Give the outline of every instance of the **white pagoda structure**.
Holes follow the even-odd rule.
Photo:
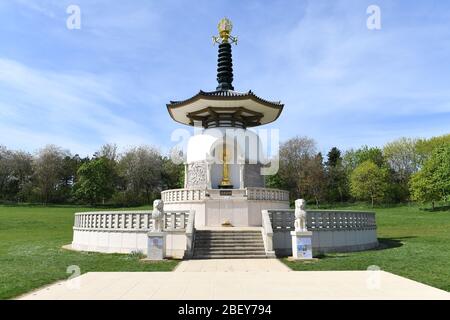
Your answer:
[[[277,119],[283,110],[283,104],[265,100],[255,95],[252,91],[244,92],[235,91],[233,85],[232,50],[230,45],[238,40],[231,35],[232,23],[226,18],[218,22],[219,36],[212,39],[219,44],[217,76],[218,85],[215,91],[201,91],[192,97],[182,101],[171,101],[167,106],[168,111],[173,120],[182,124],[201,128],[201,133],[193,135],[187,144],[185,171],[185,184],[183,189],[167,190],[162,192],[162,199],[166,210],[195,210],[195,227],[206,226],[261,226],[261,209],[289,209],[289,195],[287,191],[265,188],[265,178],[264,171],[268,161],[263,143],[256,133],[249,128],[271,123]]]
[[[79,212],[75,214],[72,243],[64,247],[72,250],[117,253],[146,252],[149,259],[175,258],[179,259],[240,258],[264,258],[293,255],[297,258],[308,259],[315,255],[330,252],[348,252],[372,249],[378,246],[375,216],[374,212],[365,212],[334,210],[304,210],[304,200],[296,200],[296,211],[289,209],[289,192],[282,190],[265,188],[265,177],[270,166],[262,139],[251,128],[270,123],[276,120],[282,112],[283,104],[262,99],[251,92],[234,91],[231,46],[237,39],[231,35],[232,24],[228,19],[222,19],[219,24],[219,36],[213,38],[219,45],[218,70],[217,77],[218,85],[215,91],[201,91],[192,97],[183,101],[171,101],[167,106],[170,116],[179,123],[190,126],[196,126],[200,132],[189,139],[186,152],[184,188],[162,191],[161,200],[155,200],[153,211],[107,211]]]

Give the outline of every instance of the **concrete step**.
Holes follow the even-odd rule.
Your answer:
[[[240,255],[230,255],[210,254],[208,255],[197,255],[192,258],[195,259],[241,259],[245,257],[245,258],[250,259],[260,259],[267,258],[267,257],[264,253],[264,255],[259,254],[257,255],[248,255],[244,256]]]
[[[202,234],[196,233],[196,236],[201,237],[219,236],[226,237],[232,237],[236,236],[245,237],[260,237],[262,236],[261,233],[245,233],[231,232],[228,232],[224,233],[200,233]]]
[[[262,241],[262,237],[261,239],[197,239],[196,237],[195,242],[198,243],[251,243],[256,242],[254,243],[260,242]]]
[[[201,240],[203,241],[196,241],[195,243],[199,245],[221,245],[238,246],[242,245],[243,246],[260,245],[259,244],[263,245],[263,244],[262,240],[256,241],[257,240],[247,241],[235,241],[219,240],[207,241]]]
[[[259,231],[196,231],[196,234],[201,235],[237,235],[235,234],[244,235],[261,235],[261,232]]]
[[[195,238],[199,240],[209,240],[213,239],[232,240],[261,240],[262,238],[262,236],[241,236],[237,235],[233,236],[218,236],[214,235],[210,236],[197,236],[196,234]]]
[[[260,241],[257,241],[253,242],[245,242],[247,243],[239,242],[195,242],[196,247],[218,247],[222,246],[229,247],[240,247],[259,246],[264,246],[264,244]]]
[[[194,254],[201,252],[219,252],[217,251],[224,252],[235,252],[240,253],[257,252],[261,252],[265,253],[264,248],[257,247],[243,248],[231,248],[217,247],[215,248],[196,248],[194,252]]]
[[[264,257],[266,256],[264,252],[250,252],[243,254],[231,252],[221,252],[217,251],[219,252],[202,252],[195,255],[193,257],[213,256],[225,256],[223,257],[230,256],[238,257],[244,259],[245,259],[248,257],[262,256]]]
[[[230,243],[224,244],[199,244],[197,243],[195,247],[197,249],[206,249],[225,248],[229,248],[247,250],[251,248],[262,249],[264,249],[264,245],[259,243],[254,243],[246,244],[244,245],[240,243],[238,244],[228,244]]]
[[[261,232],[259,231],[196,231],[196,234],[203,235],[215,234],[226,235],[240,234],[241,235],[253,235],[257,234],[261,235]]]
[[[260,231],[250,230],[203,230],[195,232],[194,251],[193,258],[199,259],[244,258],[266,258],[264,247],[263,239]]]

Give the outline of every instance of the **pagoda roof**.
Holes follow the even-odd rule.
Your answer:
[[[254,94],[251,90],[247,92],[239,92],[232,90],[219,90],[207,92],[201,90],[195,95],[188,99],[180,101],[171,101],[167,106],[169,113],[174,120],[180,123],[191,125],[196,118],[190,115],[197,115],[201,114],[203,110],[207,109],[216,114],[220,114],[233,112],[239,109],[239,114],[248,114],[254,117],[256,113],[261,115],[257,120],[247,123],[247,126],[253,126],[265,124],[275,121],[281,113],[284,105],[279,101],[269,101],[261,98]]]

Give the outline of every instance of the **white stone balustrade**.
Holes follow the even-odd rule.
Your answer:
[[[375,213],[371,212],[343,211],[337,210],[306,210],[306,220],[307,230],[313,232],[313,252],[317,254],[329,252],[342,252],[366,250],[378,246],[378,242],[376,232],[376,224]],[[291,237],[290,232],[295,230],[294,224],[295,220],[294,210],[262,210],[262,219],[270,219],[270,227],[267,223],[263,223],[263,236],[265,236],[265,242],[272,240],[272,244],[266,244],[266,248],[272,248],[279,255],[289,255],[292,251]]]
[[[161,192],[161,198],[165,204],[170,203],[190,202],[195,201],[201,201],[205,200],[207,192],[211,192],[214,190],[196,189],[173,189]],[[267,188],[249,187],[245,189],[245,193],[248,200],[256,200],[279,201],[289,201],[289,191]],[[242,191],[239,189],[233,189],[232,192],[236,193],[240,193]]]
[[[171,203],[191,201],[201,201],[205,199],[206,190],[194,189],[173,189],[171,190],[166,190],[161,192],[161,197],[164,203]]]
[[[272,224],[267,210],[262,210],[262,230],[261,228],[263,238],[266,255],[269,257],[275,257],[275,252],[273,249],[273,233]]]
[[[152,211],[98,211],[96,212],[81,212],[75,214],[74,232],[74,236],[71,249],[78,250],[113,253],[129,253],[134,251],[147,252],[147,234],[152,228]],[[194,224],[195,212],[190,210],[175,210],[177,211],[165,210],[162,225],[167,238],[166,257],[181,258],[185,255],[190,256],[192,249],[192,240],[194,232]]]
[[[308,231],[314,231],[319,230],[323,231],[344,230],[369,230],[376,229],[375,213],[371,212],[343,211],[337,210],[307,210],[307,227]],[[274,232],[287,230],[292,232],[294,229],[294,220],[295,222],[294,210],[268,210],[268,214],[270,218],[272,226]]]
[[[151,211],[114,211],[104,212],[98,211],[100,212],[87,212],[75,213],[75,217],[74,230],[89,230],[93,231],[112,230],[120,231],[141,230],[147,230],[151,229]]]
[[[96,212],[87,212],[75,213],[75,217],[74,230],[108,231],[112,230],[117,231],[145,231],[150,230],[152,226],[151,211],[109,211],[107,212],[100,211]],[[189,211],[165,211],[163,222],[164,230],[185,230],[188,223],[189,215]]]
[[[276,189],[266,188],[248,187],[247,190],[247,199],[250,200],[259,200],[280,201],[289,201],[289,193],[288,191]]]

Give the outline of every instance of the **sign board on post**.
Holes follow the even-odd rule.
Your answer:
[[[147,260],[163,260],[165,256],[165,236],[164,232],[149,232],[148,235]]]
[[[297,231],[291,231],[292,241],[292,246],[293,258],[299,260],[308,260],[313,259],[312,250],[312,232],[308,231],[303,232]]]
[[[297,236],[296,235],[297,249],[297,254],[298,258],[304,258],[311,259],[312,257],[312,248],[311,237]]]

